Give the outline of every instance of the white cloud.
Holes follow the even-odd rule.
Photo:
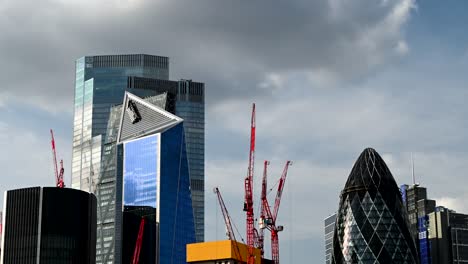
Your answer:
[[[272,73],[266,74],[264,81],[263,81],[258,85],[260,88],[268,90],[274,92],[280,92],[283,87],[285,83],[283,82],[285,81],[283,76],[279,74]]]
[[[397,53],[397,54],[401,55],[405,55],[409,52],[409,48],[407,43],[404,41],[399,41],[396,46],[395,50]]]
[[[437,206],[443,206],[449,209],[451,209],[457,211],[457,212],[467,214],[468,212],[468,207],[466,203],[466,198],[468,198],[468,197],[459,198],[447,197],[440,197],[436,199],[437,202]]]

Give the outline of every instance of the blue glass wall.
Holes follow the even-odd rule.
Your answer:
[[[156,191],[159,187],[159,200],[157,211],[159,211],[159,264],[186,264],[186,245],[196,242],[195,231],[195,225],[190,186],[190,178],[183,122],[176,126],[162,133],[124,143],[124,158],[120,161],[124,164],[123,183],[123,204],[127,206],[156,206]],[[158,162],[160,167],[159,186],[157,174]],[[160,151],[158,155],[158,147],[160,147]]]
[[[189,158],[189,167],[191,180],[192,200],[194,207],[194,216],[196,224],[196,237],[198,242],[204,241],[204,174],[205,176],[204,166],[204,102],[183,101],[181,100],[176,102],[176,115],[184,119],[185,137],[187,154]]]
[[[124,148],[125,155],[124,162],[124,183],[123,202],[125,206],[150,206],[156,209],[157,205],[157,178],[158,148],[158,141],[159,135],[153,135],[148,137],[125,143]]]
[[[400,190],[402,197],[403,204],[406,206],[407,200],[407,190],[408,186],[406,185],[401,185],[400,188]]]
[[[180,124],[161,134],[161,147],[160,188],[160,264],[186,264],[186,244],[195,242],[195,228],[190,186],[189,169],[185,144],[184,129],[183,125]]]
[[[428,238],[428,231],[427,233],[428,227],[427,229],[429,219],[427,215],[418,219],[419,242],[420,258],[420,263],[423,264],[428,264],[432,263],[430,253],[431,249],[430,244],[430,242]]]

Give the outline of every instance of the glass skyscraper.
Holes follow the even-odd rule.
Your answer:
[[[116,201],[116,216],[115,227],[116,233],[123,234],[122,240],[116,239],[116,256],[115,263],[129,263],[132,259],[136,243],[132,243],[137,236],[137,231],[132,233],[136,226],[129,221],[122,221],[122,216],[131,214],[136,215],[155,223],[157,227],[154,233],[145,232],[143,236],[143,248],[150,244],[156,247],[147,250],[146,258],[140,258],[141,263],[154,263],[154,255],[160,264],[184,264],[186,260],[186,245],[195,242],[195,227],[189,175],[189,166],[187,156],[183,119],[171,114],[140,98],[130,94],[125,97],[117,139],[117,178],[116,191],[123,198]],[[145,241],[145,236],[154,238]],[[141,211],[147,211],[142,216]],[[118,256],[121,251],[122,255]]]
[[[204,84],[189,80],[169,81],[169,59],[165,57],[138,54],[130,55],[88,56],[76,60],[75,107],[72,161],[72,187],[90,192],[95,193],[98,199],[97,261],[97,263],[113,263],[115,240],[115,201],[123,198],[115,191],[116,177],[116,166],[114,158],[117,150],[115,146],[115,135],[108,135],[108,124],[112,128],[112,123],[120,120],[115,115],[120,115],[120,111],[114,111],[114,116],[111,111],[117,105],[122,103],[125,91],[129,91],[137,96],[144,97],[159,95],[164,96],[164,109],[183,118],[189,166],[191,191],[192,197],[197,241],[203,241],[204,237]]]
[[[364,150],[356,162],[349,176],[341,195],[335,226],[331,263],[337,264],[348,263],[379,264],[390,263],[419,263],[418,255],[413,237],[411,232],[407,214],[403,204],[402,197],[399,189],[390,171],[381,157],[375,150],[370,148]]]

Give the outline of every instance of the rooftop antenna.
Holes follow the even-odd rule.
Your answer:
[[[411,165],[412,175],[413,185],[417,185],[416,184],[414,169],[414,161],[413,152],[411,152]]]

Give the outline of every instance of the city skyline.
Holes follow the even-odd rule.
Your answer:
[[[249,6],[203,1],[182,8],[181,2],[105,1],[118,4],[113,8],[89,1],[76,1],[69,5],[57,0],[38,5],[34,16],[29,16],[25,1],[13,1],[0,4],[1,23],[0,52],[4,59],[0,63],[0,81],[0,144],[4,150],[0,154],[0,164],[4,169],[0,184],[0,191],[30,186],[54,186],[49,128],[55,130],[58,155],[65,163],[66,186],[70,186],[73,114],[74,60],[89,54],[100,55],[130,53],[154,54],[171,58],[171,79],[192,78],[206,84],[206,226],[217,226],[205,234],[206,241],[224,238],[223,223],[211,188],[220,186],[231,214],[244,237],[243,187],[248,155],[249,112],[252,101],[257,103],[257,146],[254,196],[259,196],[262,160],[271,160],[270,182],[275,183],[284,160],[293,160],[278,220],[286,229],[281,235],[281,258],[287,263],[299,262],[311,254],[317,256],[317,262],[324,262],[323,219],[338,209],[339,194],[356,157],[365,146],[379,150],[399,185],[411,182],[410,152],[414,152],[416,179],[429,190],[428,196],[439,204],[466,214],[466,185],[468,130],[465,119],[468,109],[464,102],[467,95],[468,37],[463,28],[468,22],[463,13],[468,4],[463,1],[384,1],[366,5],[365,1],[356,1],[352,7],[341,1],[290,2],[286,5],[272,6],[260,1]],[[19,20],[17,27],[7,26]]]

